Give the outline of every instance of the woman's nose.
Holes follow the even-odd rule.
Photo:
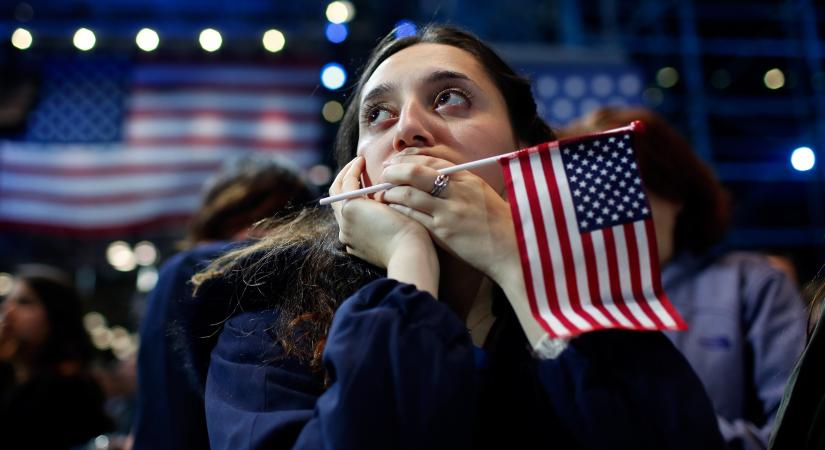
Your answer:
[[[429,147],[434,145],[434,139],[432,131],[432,119],[428,116],[426,107],[415,102],[409,102],[402,110],[399,116],[399,120],[396,124],[396,132],[393,143],[393,146],[396,151],[401,151],[408,147]]]

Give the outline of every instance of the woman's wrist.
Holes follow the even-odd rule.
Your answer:
[[[440,270],[439,261],[434,247],[430,241],[424,244],[402,246],[393,253],[387,264],[387,276],[398,281],[414,285],[420,290],[430,293],[434,298],[438,299],[439,274]]]
[[[520,258],[513,261],[508,261],[506,267],[502,266],[494,280],[501,288],[512,307],[521,326],[532,348],[536,348],[546,337],[547,333],[536,319],[533,314],[526,291],[524,276],[521,267]]]

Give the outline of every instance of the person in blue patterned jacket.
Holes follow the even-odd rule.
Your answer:
[[[721,242],[726,232],[730,216],[728,196],[710,168],[700,160],[686,140],[661,117],[651,111],[639,108],[604,108],[590,114],[564,131],[569,134],[592,132],[609,129],[632,120],[642,120],[646,125],[645,132],[637,136],[635,144],[643,179],[652,207],[665,292],[689,325],[687,332],[666,332],[668,336],[688,360],[701,379],[715,407],[722,433],[731,448],[766,449],[786,382],[804,346],[806,323],[804,306],[795,283],[764,256],[756,253],[727,251]]]

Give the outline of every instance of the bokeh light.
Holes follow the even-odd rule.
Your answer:
[[[264,48],[268,51],[274,53],[281,51],[284,48],[286,41],[284,34],[280,31],[276,29],[270,29],[265,32],[262,40]]]
[[[75,47],[82,51],[89,51],[95,46],[96,42],[96,37],[93,31],[89,29],[85,28],[79,28],[75,33],[73,37],[73,43]]]
[[[146,241],[141,241],[136,244],[134,250],[135,257],[137,265],[146,266],[152,265],[158,260],[158,252],[156,246],[152,242]]]
[[[342,87],[346,82],[347,77],[345,69],[339,63],[328,63],[322,67],[321,74],[321,81],[324,86],[325,87],[330,90],[336,90]]]
[[[348,27],[344,24],[328,23],[325,30],[325,34],[327,39],[331,42],[336,44],[345,41],[348,35]]]
[[[798,171],[809,171],[814,167],[816,158],[813,150],[809,147],[799,147],[792,152],[791,159],[791,163],[794,169]]]
[[[344,112],[343,106],[340,102],[332,100],[325,103],[322,109],[322,115],[327,122],[334,123],[339,122],[343,118]]]
[[[671,67],[664,67],[659,70],[656,75],[656,81],[659,86],[665,88],[670,88],[674,86],[678,83],[679,79],[679,73],[675,68]]]
[[[147,28],[143,28],[137,33],[136,38],[136,43],[139,48],[144,51],[149,52],[155,50],[158,46],[160,41],[158,33],[151,29]]]
[[[106,328],[107,322],[104,316],[100,312],[92,311],[85,314],[83,318],[84,327],[90,334],[94,332],[94,330]]]
[[[156,286],[158,278],[158,270],[154,267],[141,267],[138,271],[136,281],[136,287],[139,292],[144,293],[151,291]]]
[[[117,270],[127,272],[135,269],[137,265],[135,254],[127,243],[123,241],[113,241],[108,247],[106,253],[107,261]]]
[[[772,90],[780,89],[784,86],[785,82],[785,75],[779,68],[774,68],[767,71],[764,76],[764,83],[766,87]]]
[[[332,178],[332,170],[328,166],[321,164],[314,166],[307,171],[307,179],[312,183],[317,186],[323,186],[331,182]]]
[[[205,51],[210,52],[214,52],[221,48],[222,42],[222,36],[217,30],[210,28],[202,30],[199,36],[199,42],[201,46]]]
[[[355,15],[355,8],[353,4],[348,1],[334,1],[327,5],[325,13],[327,20],[332,23],[337,24],[345,23],[351,21]]]
[[[11,37],[11,42],[14,47],[23,50],[27,49],[31,46],[33,42],[33,38],[30,32],[23,28],[17,28],[13,33]]]
[[[13,288],[14,280],[13,276],[8,273],[2,272],[0,275],[0,296],[4,296],[9,294]]]

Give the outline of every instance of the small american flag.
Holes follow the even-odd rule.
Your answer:
[[[18,139],[0,140],[0,228],[95,237],[105,234],[143,232],[184,223],[198,206],[204,182],[226,163],[251,153],[264,153],[276,156],[299,168],[307,168],[321,159],[318,147],[323,131],[319,119],[320,99],[316,94],[318,68],[311,64],[245,64],[229,62],[198,63],[126,62],[103,59],[86,61],[53,61],[46,64],[39,102],[29,117],[26,132]]]
[[[669,301],[662,289],[655,233],[649,204],[644,191],[632,144],[634,132],[638,132],[639,123],[629,127],[589,136],[547,143],[516,152],[500,160],[504,171],[516,230],[527,292],[533,314],[551,338],[572,337],[585,332],[609,328],[645,330],[686,330],[686,325]]]

